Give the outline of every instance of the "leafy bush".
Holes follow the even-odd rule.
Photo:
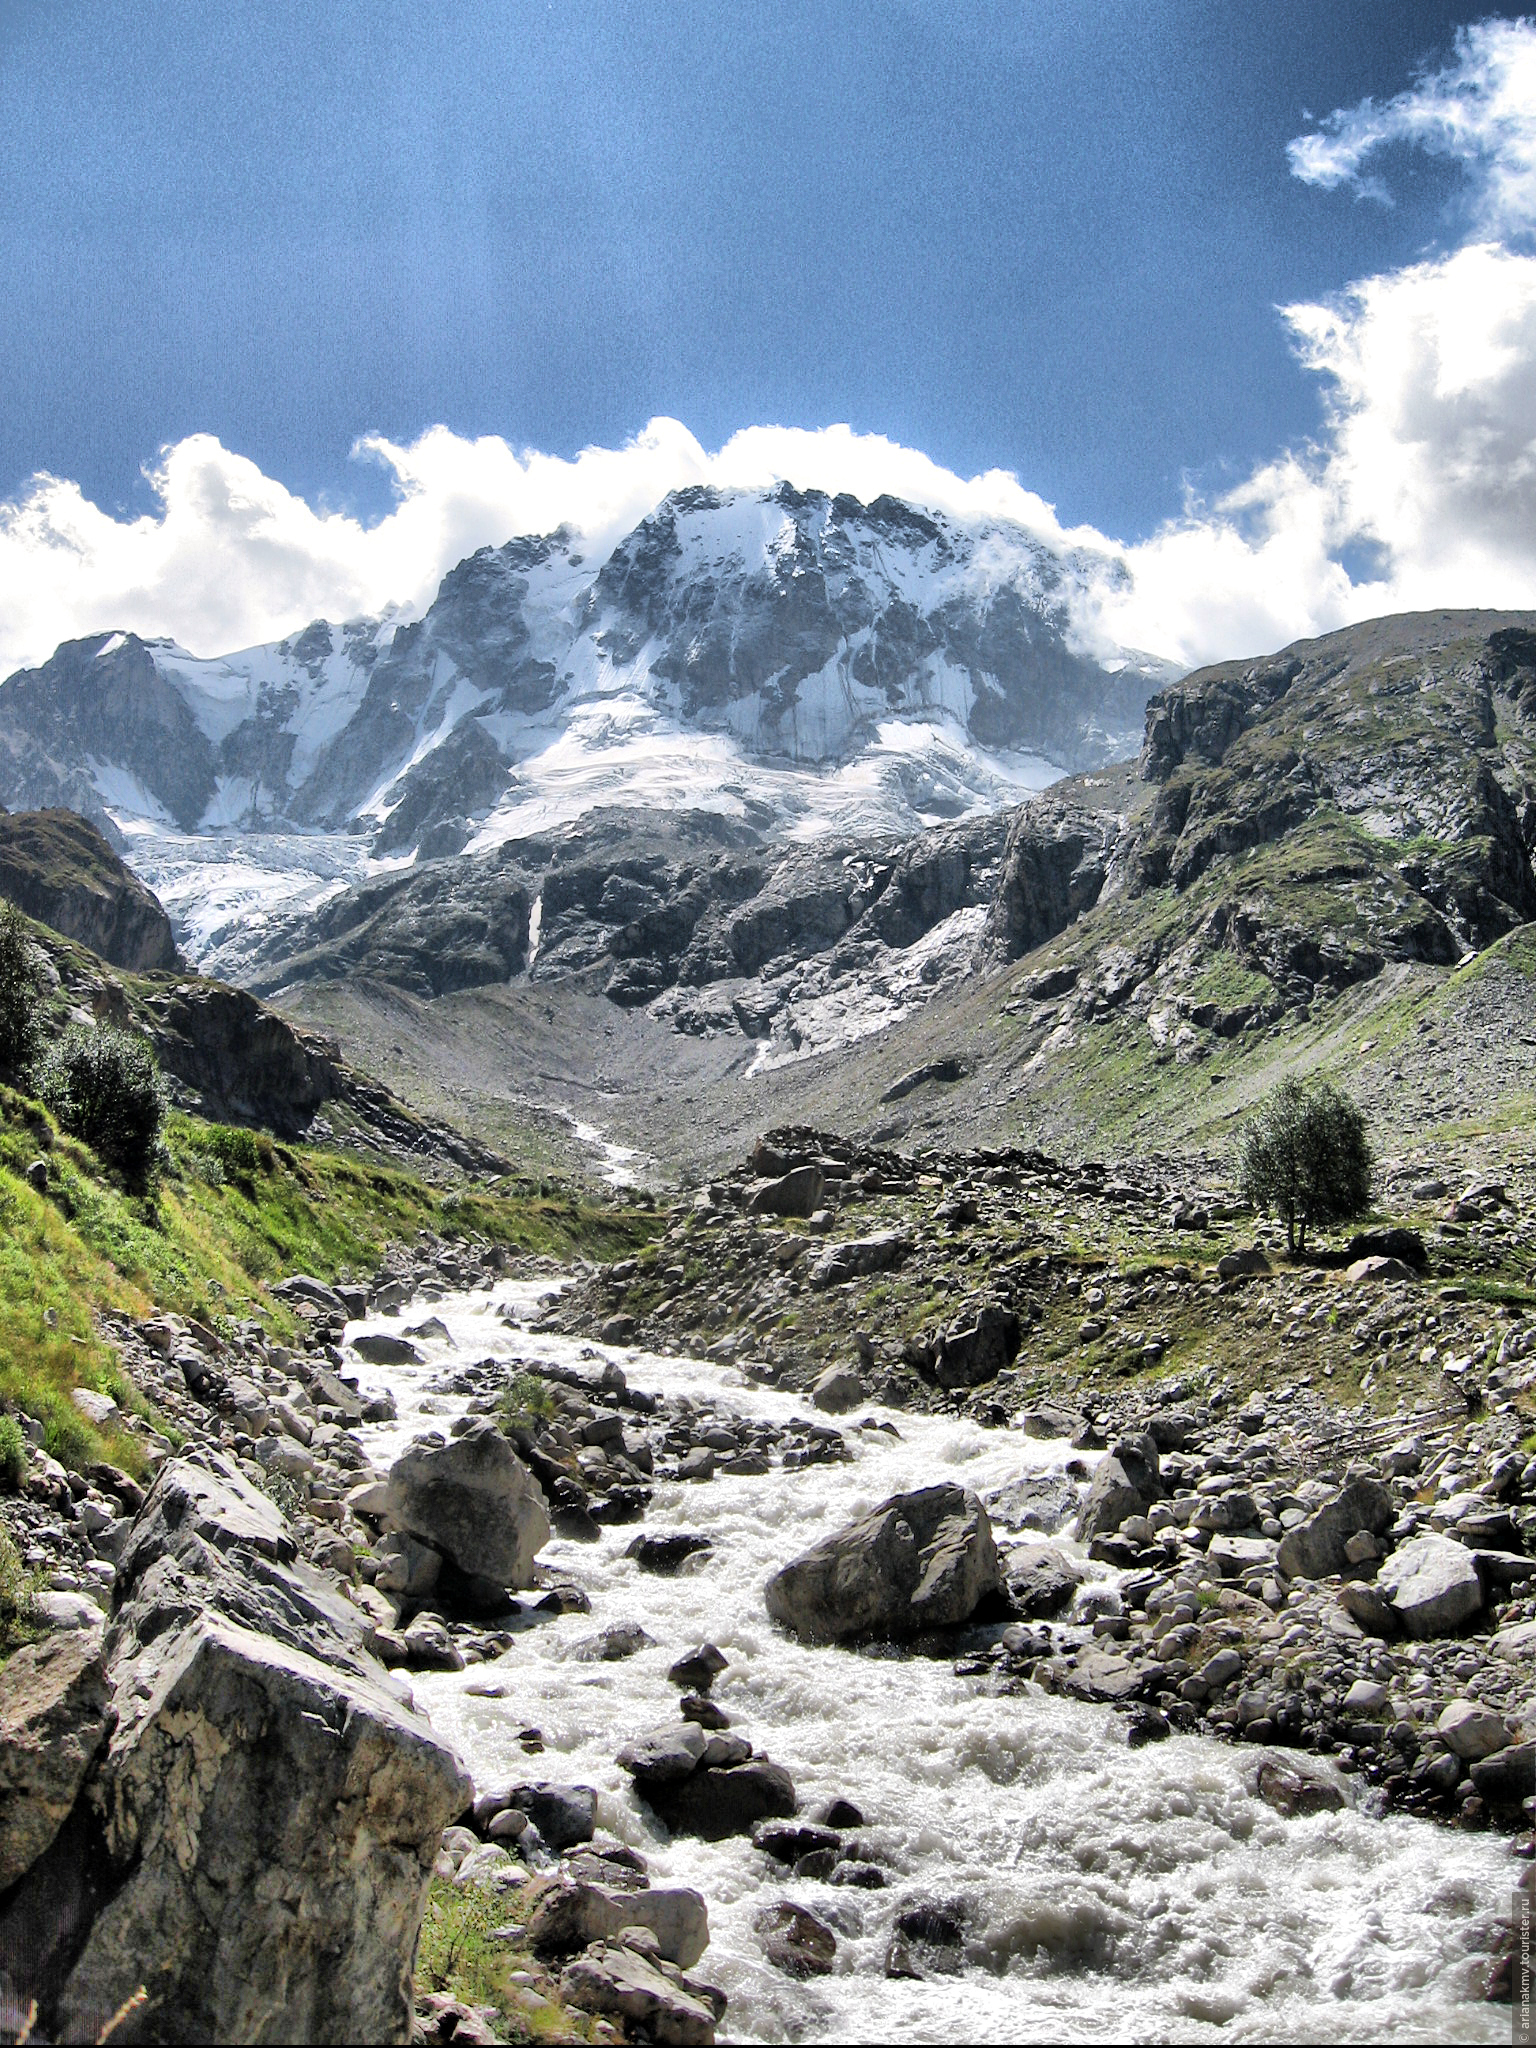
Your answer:
[[[1289,1250],[1294,1254],[1305,1249],[1307,1230],[1358,1215],[1369,1207],[1372,1184],[1372,1155],[1361,1111],[1327,1081],[1316,1080],[1304,1085],[1293,1078],[1283,1081],[1261,1104],[1244,1133],[1239,1158],[1239,1183],[1245,1200],[1285,1217]]]
[[[252,1180],[263,1164],[262,1153],[257,1136],[247,1129],[211,1123],[200,1133],[198,1149],[211,1160],[216,1160],[228,1179],[238,1182]],[[270,1141],[267,1164],[270,1168]]]
[[[11,1491],[19,1490],[26,1475],[27,1463],[27,1445],[21,1426],[13,1415],[0,1415],[0,1486]]]
[[[71,1025],[43,1063],[39,1079],[40,1092],[66,1129],[91,1147],[103,1161],[131,1180],[143,1180],[153,1159],[165,1105],[160,1075],[151,1049],[141,1038],[115,1028]]]
[[[26,921],[11,902],[0,903],[0,1071],[13,1075],[22,1075],[36,1056],[40,1040],[41,958],[29,934]]]

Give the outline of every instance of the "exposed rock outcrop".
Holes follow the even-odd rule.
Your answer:
[[[90,949],[112,965],[137,972],[175,969],[180,963],[170,921],[161,903],[127,868],[94,823],[69,810],[56,809],[0,816],[0,892],[29,916]]]

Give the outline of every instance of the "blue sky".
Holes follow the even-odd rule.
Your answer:
[[[618,440],[665,413],[714,447],[745,424],[849,424],[915,445],[955,471],[1008,467],[1074,520],[1135,540],[1177,507],[1183,475],[1219,482],[1317,424],[1318,392],[1296,369],[1275,307],[1405,260],[1443,231],[1448,177],[1428,163],[1403,179],[1392,209],[1307,190],[1288,175],[1285,144],[1316,112],[1405,86],[1417,62],[1447,49],[1457,12],[1403,1],[1024,0],[698,6],[455,4],[105,6],[48,0],[6,8],[0,80],[0,331],[10,396],[0,418],[0,494],[47,468],[109,505],[141,503],[140,467],[164,441],[209,431],[309,497],[366,507],[380,483],[346,459],[360,433],[407,439],[434,422],[559,453]]]
[[[773,6],[462,0],[438,10],[354,0],[311,6],[14,0],[0,9],[0,330],[8,398],[0,413],[0,659],[19,657],[113,601],[122,617],[194,634],[266,630],[304,609],[376,603],[384,568],[326,579],[347,517],[374,530],[404,495],[445,489],[446,441],[417,458],[434,426],[475,457],[479,511],[442,517],[438,551],[503,536],[498,520],[541,518],[546,501],[484,485],[485,452],[619,450],[653,421],[682,423],[701,458],[747,428],[850,429],[920,453],[954,481],[997,470],[1111,544],[1163,548],[1174,526],[1211,504],[1245,547],[1299,501],[1251,484],[1297,453],[1312,477],[1336,458],[1339,411],[1371,406],[1360,347],[1411,313],[1357,301],[1346,336],[1320,340],[1280,310],[1338,307],[1361,282],[1408,279],[1479,244],[1528,262],[1518,205],[1490,228],[1480,212],[1512,128],[1414,128],[1364,135],[1362,105],[1423,104],[1435,75],[1487,111],[1490,64],[1509,85],[1512,46],[1457,44],[1467,11],[1404,0],[781,0]],[[186,553],[155,589],[144,565],[106,573],[118,539],[153,541],[235,498],[289,534],[320,514],[300,568],[278,595],[188,609]],[[1400,540],[1378,504],[1320,513],[1314,577],[1345,572],[1328,601],[1262,608],[1272,558],[1203,639],[1189,609],[1130,623],[1178,653],[1333,617],[1356,590],[1461,592],[1464,583],[1376,575]],[[226,524],[197,560],[227,595],[264,574],[249,550],[232,565]],[[1287,146],[1321,131],[1361,163],[1301,165]],[[1524,321],[1526,276],[1503,271],[1499,316]],[[1464,588],[1502,603],[1526,586],[1491,570]],[[1468,280],[1443,276],[1439,318]],[[382,460],[356,459],[366,436],[387,444]],[[1484,8],[1484,34],[1516,17]],[[1512,30],[1523,65],[1536,34]]]

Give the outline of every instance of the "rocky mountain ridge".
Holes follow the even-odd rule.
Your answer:
[[[768,492],[678,490],[600,559],[569,528],[480,550],[451,571],[419,621],[316,622],[285,641],[210,660],[120,631],[71,642],[0,687],[0,800],[34,807],[61,803],[103,822],[197,836],[229,831],[353,833],[376,858],[454,852],[512,819],[575,814],[652,774],[660,752],[678,783],[737,815],[795,815],[818,804],[817,780],[864,761],[903,821],[962,811],[1017,785],[1109,758],[1133,739],[1148,689],[1168,671],[1139,656],[1103,665],[1077,650],[1072,609],[1096,563],[1056,556],[1025,529],[994,520],[967,524],[885,497],[870,504],[783,484]],[[766,763],[789,778],[771,795],[750,771]],[[950,757],[937,778],[923,756],[943,737]],[[579,787],[601,761],[595,796]]]

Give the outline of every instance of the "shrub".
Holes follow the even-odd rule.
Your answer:
[[[35,1058],[40,1040],[41,956],[28,931],[27,923],[12,903],[0,903],[0,1071],[17,1076],[23,1074]]]
[[[160,1077],[152,1051],[144,1040],[116,1028],[71,1025],[42,1065],[39,1090],[66,1129],[91,1147],[103,1161],[131,1180],[143,1180],[153,1159],[165,1105]]]
[[[22,1428],[14,1415],[0,1415],[0,1486],[10,1491],[18,1491],[27,1475],[27,1444]]]
[[[229,1179],[237,1181],[250,1181],[264,1164],[256,1135],[247,1129],[211,1123],[199,1134],[198,1149],[209,1158],[217,1161]]]
[[[1239,1183],[1245,1200],[1285,1217],[1289,1250],[1294,1254],[1305,1249],[1307,1229],[1356,1216],[1369,1207],[1372,1183],[1372,1156],[1361,1111],[1328,1082],[1317,1080],[1304,1085],[1293,1078],[1283,1081],[1261,1104],[1244,1133],[1239,1158]]]

